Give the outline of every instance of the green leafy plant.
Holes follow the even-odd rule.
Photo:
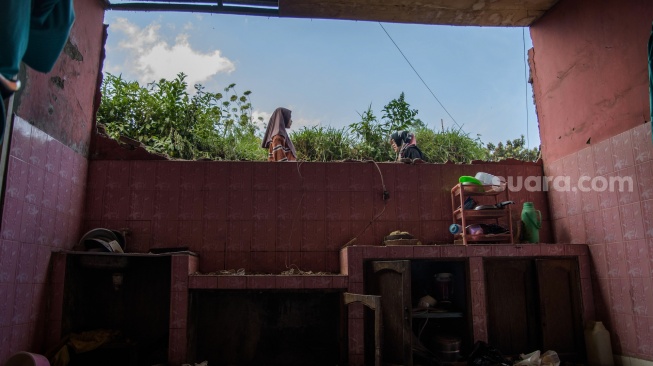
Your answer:
[[[126,136],[141,142],[151,151],[164,154],[173,158],[188,159],[263,160],[267,153],[259,147],[260,140],[256,137],[257,128],[251,118],[252,108],[249,98],[251,92],[247,91],[240,95],[235,91],[235,83],[223,89],[225,94],[208,92],[199,84],[195,85],[195,94],[189,95],[185,74],[181,73],[173,80],[164,79],[142,86],[134,81],[127,81],[118,76],[108,73],[103,81],[101,103],[97,116],[97,121],[105,126],[107,133],[112,137]]]
[[[524,136],[522,134],[520,138],[506,141],[505,146],[501,141],[496,145],[489,143],[487,144],[486,155],[485,159],[489,161],[498,161],[510,158],[525,161],[537,161],[541,155],[540,146],[530,149],[525,146],[526,144]]]
[[[314,127],[305,127],[291,134],[291,138],[297,151],[299,160],[316,161],[335,161],[354,158],[352,148],[354,142],[350,135],[346,129],[337,129],[330,127],[312,126]]]

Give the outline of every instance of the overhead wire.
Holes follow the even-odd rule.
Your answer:
[[[462,126],[458,124],[454,118],[444,106],[421,76],[408,59],[394,40],[390,35],[380,21],[379,24],[388,37],[392,42],[406,61],[418,77],[429,91],[430,93],[442,108],[452,120],[457,127],[458,125],[459,130],[462,130]]]
[[[529,130],[529,124],[528,101],[528,87],[527,64],[526,44],[525,39],[525,26],[522,29],[523,52],[524,62],[524,66],[525,88],[525,99],[526,121],[526,128],[527,148],[530,149]]]

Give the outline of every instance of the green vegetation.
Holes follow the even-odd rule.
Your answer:
[[[150,151],[166,155],[174,159],[249,160],[265,160],[268,152],[260,147],[261,133],[252,117],[253,110],[249,97],[252,92],[246,91],[239,95],[234,84],[225,87],[224,94],[205,91],[203,86],[195,84],[195,94],[189,94],[185,75],[181,73],[173,80],[162,79],[144,86],[108,73],[102,85],[102,100],[96,119],[113,139],[125,136],[140,142]],[[459,129],[444,129],[436,131],[428,127],[417,117],[418,110],[410,108],[403,91],[398,98],[391,101],[382,108],[380,119],[376,117],[370,104],[360,116],[360,120],[340,129],[319,126],[305,127],[291,133],[291,138],[296,148],[299,160],[312,161],[368,160],[381,161],[394,161],[396,156],[389,142],[391,133],[400,130],[410,130],[415,131],[418,144],[428,162],[441,163],[449,161],[457,163],[468,163],[474,160],[498,161],[507,158],[534,161],[539,158],[539,148],[526,149],[524,137],[496,145],[489,143],[485,147],[478,136],[473,138]]]

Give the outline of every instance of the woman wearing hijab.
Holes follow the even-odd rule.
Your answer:
[[[268,161],[296,161],[297,156],[295,148],[287,133],[286,129],[291,127],[292,122],[291,117],[291,111],[285,108],[277,108],[272,115],[267,126],[266,132],[263,138],[261,147],[269,149]]]
[[[393,149],[398,155],[397,161],[406,161],[403,159],[410,159],[411,163],[415,159],[425,160],[423,154],[416,144],[416,139],[414,133],[406,131],[400,131],[394,132],[391,136],[391,144]]]

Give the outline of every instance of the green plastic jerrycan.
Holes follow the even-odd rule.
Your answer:
[[[521,219],[523,223],[524,233],[524,238],[527,242],[532,243],[539,243],[539,229],[541,228],[542,222],[541,212],[535,209],[532,202],[524,202],[523,207],[521,215]]]

